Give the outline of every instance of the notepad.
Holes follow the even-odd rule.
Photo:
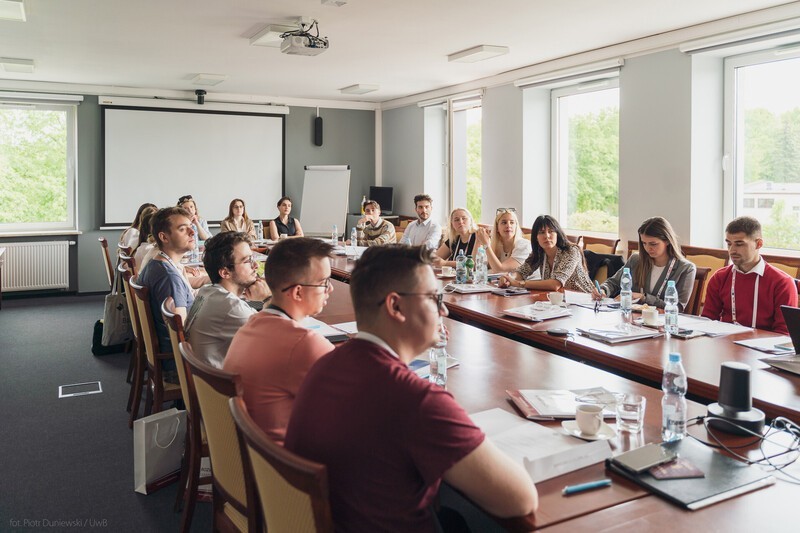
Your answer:
[[[315,331],[333,343],[346,341],[349,337],[346,333],[312,317],[308,317],[299,323],[306,328]]]

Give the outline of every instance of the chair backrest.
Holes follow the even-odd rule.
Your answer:
[[[584,245],[583,238],[583,237],[579,235],[574,235],[566,234],[568,240],[574,244],[577,244],[582,250]]]
[[[103,237],[98,239],[101,246],[101,251],[103,255],[104,266],[108,281],[110,288],[113,284],[114,270],[110,257],[108,249],[108,244],[107,240]]]
[[[705,267],[697,267],[692,292],[684,312],[692,315],[699,316],[702,310],[702,301],[701,297],[704,293],[711,268]]]
[[[230,409],[237,428],[246,469],[246,476],[253,476],[249,487],[256,486],[260,510],[255,521],[256,529],[261,530],[260,521],[262,513],[269,533],[296,532],[333,532],[333,526],[330,507],[327,469],[324,465],[307,460],[291,452],[273,441],[257,426],[248,413],[242,398],[236,397],[229,400]],[[250,510],[252,514],[258,506],[252,504]],[[252,491],[253,503],[257,494]]]
[[[627,241],[627,252],[629,258],[634,252],[638,252],[639,245],[639,241],[637,240],[631,240]]]
[[[244,470],[236,428],[228,403],[228,399],[241,395],[240,376],[214,368],[203,362],[196,357],[188,344],[182,342],[181,347],[187,378],[196,395],[198,408],[205,427],[212,467],[213,490],[242,515],[247,516],[247,499]]]
[[[181,316],[175,313],[175,307],[173,298],[169,296],[162,303],[161,308],[161,312],[167,327],[175,360],[177,373],[181,387],[181,391],[185,407],[190,417],[192,413],[192,405],[189,397],[190,393],[184,365],[179,347],[181,343],[185,343],[186,339]]]
[[[597,253],[616,255],[619,239],[610,239],[586,236],[582,236],[584,250],[589,250]]]
[[[130,283],[132,276],[129,266],[122,261],[117,267],[119,272],[123,279],[125,296],[129,311],[134,337],[137,343],[141,343],[141,329],[138,310],[136,304],[134,295]]]
[[[698,268],[705,267],[710,269],[708,277],[709,279],[719,270],[725,267],[729,262],[729,256],[727,250],[716,248],[706,248],[687,245],[681,245],[681,249],[686,259],[695,264]],[[707,284],[702,287],[698,305],[698,309],[702,310],[705,300]]]
[[[120,262],[124,263],[128,266],[132,276],[137,276],[138,272],[136,265],[135,259],[131,255],[123,253],[124,252],[120,251],[119,256]]]
[[[403,237],[404,233],[403,231],[395,231],[395,233],[396,241],[399,243]]]
[[[132,255],[133,250],[132,247],[124,245],[124,244],[120,242],[117,245],[118,250],[118,254],[122,255],[123,254],[128,256]]]
[[[160,369],[160,364],[158,364],[156,354],[159,353],[159,345],[156,333],[154,320],[150,304],[149,291],[147,287],[143,286],[138,283],[138,278],[130,278],[129,284],[135,295],[136,308],[138,313],[141,336],[144,346],[149,367],[153,369]]]
[[[796,257],[773,255],[762,255],[763,258],[772,266],[779,269],[788,274],[793,278],[798,278],[800,271],[800,258]]]

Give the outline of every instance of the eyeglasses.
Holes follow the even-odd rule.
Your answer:
[[[179,204],[183,203],[187,201],[193,201],[193,197],[190,195],[184,195],[186,196],[181,196],[178,201]]]
[[[251,267],[256,267],[258,263],[257,259],[252,255],[248,257],[239,262],[235,262],[228,265],[226,266],[230,269],[234,269],[236,265],[241,264],[247,264],[249,263]]]
[[[306,287],[312,287],[324,288],[327,292],[332,286],[330,278],[325,278],[321,284],[309,284],[299,283],[293,284],[281,290],[281,292],[285,292],[297,286]]]
[[[433,300],[440,311],[445,309],[443,301],[444,293],[440,292],[432,293],[420,293],[400,292],[396,292],[400,296],[422,296],[427,297]],[[379,306],[383,305],[385,300],[381,300],[376,304]]]
[[[511,213],[516,213],[516,208],[510,207],[508,208],[497,208],[496,211],[496,215],[497,215],[510,212]]]

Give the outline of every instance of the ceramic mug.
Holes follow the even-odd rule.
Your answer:
[[[600,430],[603,420],[602,412],[604,407],[600,405],[580,404],[576,410],[576,422],[582,434],[588,436],[593,436]]]
[[[644,324],[647,325],[653,326],[658,324],[658,312],[657,308],[653,307],[650,307],[642,309],[642,319]]]
[[[564,294],[560,292],[551,292],[547,294],[548,298],[548,299],[552,305],[561,305],[563,301],[564,297]]]
[[[442,276],[445,277],[451,277],[455,275],[455,271],[454,267],[447,266],[443,266],[441,272]]]

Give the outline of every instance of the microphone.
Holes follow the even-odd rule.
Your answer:
[[[750,367],[746,364],[735,362],[726,362],[721,365],[718,403],[708,405],[708,426],[727,433],[742,435],[752,435],[747,430],[757,434],[762,434],[765,422],[765,415],[761,410],[752,407],[752,402],[750,386]]]

